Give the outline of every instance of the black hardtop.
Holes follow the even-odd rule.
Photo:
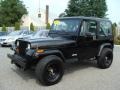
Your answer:
[[[104,18],[92,17],[79,16],[74,16],[70,17],[61,17],[54,20],[58,20],[71,19],[84,19],[89,20],[102,21],[106,21],[111,22],[108,18]]]

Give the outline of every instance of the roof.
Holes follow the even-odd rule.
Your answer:
[[[74,16],[72,17],[66,17],[56,18],[59,19],[84,19],[95,20],[99,21],[103,20],[106,21],[110,21],[111,22],[108,18],[104,18],[92,17],[79,16]]]

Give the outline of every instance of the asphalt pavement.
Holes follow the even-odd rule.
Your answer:
[[[44,86],[39,83],[35,76],[34,70],[23,71],[17,68],[16,67],[15,65],[11,64],[10,59],[7,58],[7,53],[14,53],[7,47],[8,48],[3,47],[5,48],[0,47],[0,90],[120,90],[120,46],[115,46],[114,53],[114,58],[112,66],[108,69],[99,69],[97,66],[95,61],[82,62],[82,63],[75,62],[69,63],[65,65],[65,73],[62,80],[57,84],[52,86]]]

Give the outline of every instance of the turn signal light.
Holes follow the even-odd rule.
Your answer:
[[[36,53],[43,53],[45,51],[41,49],[40,49],[36,51],[38,52]]]

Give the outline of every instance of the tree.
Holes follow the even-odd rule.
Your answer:
[[[62,13],[58,16],[61,17],[65,17],[67,15],[64,13]]]
[[[68,6],[69,7],[65,10],[66,16],[92,16],[101,17],[102,18],[106,16],[107,9],[106,0],[70,0]]]
[[[6,26],[4,24],[2,27],[2,31],[5,32],[7,31]]]
[[[50,23],[48,23],[47,22],[46,29],[50,29],[51,25],[50,27]]]
[[[15,22],[20,22],[21,21],[21,17],[25,14],[27,14],[27,10],[25,6],[22,1],[18,0],[2,0],[0,4],[0,25],[1,27],[4,23],[6,26],[14,26]]]
[[[21,23],[17,22],[15,24],[15,30],[20,30],[20,24]]]
[[[30,29],[31,31],[35,31],[35,29],[33,23],[30,24]]]

